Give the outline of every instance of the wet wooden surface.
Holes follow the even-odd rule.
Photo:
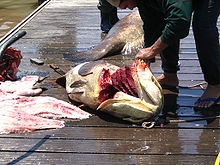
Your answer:
[[[93,164],[110,164],[114,165],[119,164],[170,164],[191,164],[206,165],[213,164],[220,148],[220,134],[219,119],[206,120],[200,121],[166,125],[163,127],[157,127],[150,129],[144,129],[139,125],[123,122],[109,116],[89,110],[93,115],[90,119],[79,121],[68,120],[65,127],[61,129],[41,130],[23,134],[18,134],[0,135],[0,164]],[[60,76],[49,67],[50,64],[56,64],[66,71],[76,64],[71,61],[71,57],[65,57],[62,53],[72,53],[85,50],[100,43],[102,36],[99,26],[100,22],[99,12],[96,6],[97,0],[82,1],[74,0],[70,1],[66,0],[53,0],[38,15],[20,30],[27,30],[27,35],[12,46],[21,50],[23,57],[22,62],[19,68],[20,72],[19,75],[31,74],[46,75],[51,75],[41,84],[49,89],[41,95],[49,95],[69,102],[64,88],[55,83],[56,78]],[[195,45],[193,40],[192,31],[190,31],[190,35],[181,42],[180,59],[181,69],[178,75],[180,80],[180,85],[185,86],[192,85],[203,81],[203,77],[196,54]],[[203,117],[218,115],[220,107],[218,105],[213,111],[205,112],[194,111],[193,106],[194,103],[202,93],[202,89],[189,89],[179,88],[180,93],[177,99],[178,108],[176,111],[178,115],[178,119],[197,119]],[[131,56],[126,56],[116,55],[105,59],[112,63],[120,66],[131,64],[134,58]],[[162,72],[160,68],[160,58],[156,63],[152,65],[152,70],[156,76]],[[30,58],[38,58],[44,61],[44,65],[37,65],[30,62]],[[120,19],[131,11],[126,10],[118,10]],[[217,25],[220,27],[220,20]]]

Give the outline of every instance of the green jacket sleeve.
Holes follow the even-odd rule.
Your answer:
[[[190,25],[192,13],[192,0],[164,0],[163,5],[165,16],[166,25],[163,31],[162,30],[161,40],[165,43],[169,45],[171,45],[175,40],[183,38],[187,36],[189,32]]]

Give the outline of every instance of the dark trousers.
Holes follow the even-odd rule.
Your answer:
[[[112,28],[112,27],[119,19],[117,15],[117,8],[113,6],[105,0],[99,0],[99,2],[97,6],[100,11],[101,18],[101,22],[100,26],[102,31],[106,33]]]
[[[161,35],[166,23],[164,19],[164,13],[163,13],[148,6],[144,0],[138,0],[137,3],[140,15],[144,23],[143,27],[144,29],[144,33],[145,47],[148,47],[152,45]],[[162,68],[164,72],[171,73],[176,73],[179,69],[178,60],[179,62],[179,46],[180,40],[175,40],[177,41],[173,41],[173,44],[168,46],[165,50],[161,52],[160,57],[161,55],[162,64]]]
[[[113,6],[105,0],[99,0],[99,2],[97,6],[100,11],[104,13],[106,13],[117,12],[117,8]]]
[[[205,79],[209,84],[214,85],[220,84],[220,56],[219,35],[217,25],[217,20],[220,13],[220,0],[199,0],[195,5],[195,9],[193,19],[193,24],[192,22],[194,35],[199,60],[204,76]]]

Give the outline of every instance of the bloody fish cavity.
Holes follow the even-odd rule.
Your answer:
[[[138,94],[133,77],[132,78],[131,68],[127,66],[125,66],[124,69],[122,68],[117,69],[114,73],[111,74],[109,70],[109,69],[102,68],[104,69],[101,72],[98,82],[101,90],[100,91],[98,99],[101,102],[105,101],[105,100],[113,98],[116,93],[120,91],[132,96],[137,97],[138,97]]]

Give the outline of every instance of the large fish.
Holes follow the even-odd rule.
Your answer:
[[[86,62],[78,65],[69,71],[62,77],[57,81],[60,82],[64,79],[66,84],[66,90],[68,95],[72,100],[83,103],[93,109],[103,111],[121,119],[133,122],[141,122],[150,119],[154,117],[159,113],[163,106],[163,96],[161,88],[155,77],[153,75],[149,68],[144,61],[138,60],[133,62],[132,67],[127,66],[123,68],[113,65],[102,60],[100,61]]]
[[[138,52],[139,48],[143,47],[144,39],[143,27],[143,23],[139,15],[138,11],[137,11],[130,14],[129,14],[116,23],[109,32],[102,42],[93,48],[87,51],[82,52],[71,55],[74,60],[77,61],[81,61],[80,60],[84,61],[95,60],[101,59],[102,57],[116,53],[122,52],[122,54],[126,54]]]

